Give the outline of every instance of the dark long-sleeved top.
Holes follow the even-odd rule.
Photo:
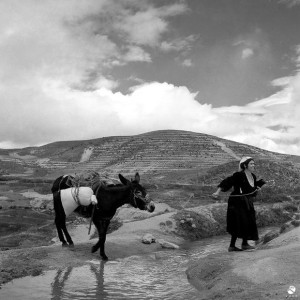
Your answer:
[[[233,188],[231,195],[248,195],[251,197],[256,196],[257,192],[254,191],[256,191],[258,187],[260,187],[264,184],[264,180],[259,180],[257,181],[255,174],[251,173],[253,177],[254,182],[254,186],[251,186],[244,171],[239,171],[241,172],[235,172],[233,175],[226,178],[217,186],[220,187],[223,192],[225,192]]]

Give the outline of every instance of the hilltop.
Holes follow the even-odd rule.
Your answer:
[[[296,167],[300,167],[300,157],[272,152],[255,147],[204,134],[185,131],[169,130],[161,130],[133,136],[115,136],[83,141],[63,141],[51,143],[40,147],[31,147],[19,149],[0,149],[0,169],[3,174],[22,174],[31,177],[53,177],[58,174],[79,172],[83,170],[94,170],[100,173],[115,174],[120,173],[131,174],[137,171],[153,178],[170,173],[174,181],[185,175],[200,176],[205,175],[210,168],[232,161],[236,161],[243,156],[252,156],[256,159],[266,159],[281,162],[290,162]]]
[[[39,147],[31,147],[19,149],[0,149],[0,180],[5,181],[15,180],[19,183],[14,185],[14,191],[20,191],[34,187],[35,192],[46,194],[50,192],[50,186],[54,179],[63,174],[71,174],[78,173],[88,170],[94,170],[115,179],[118,173],[131,177],[138,171],[142,176],[142,181],[155,200],[176,206],[182,206],[182,202],[189,201],[189,206],[194,206],[211,203],[210,196],[220,181],[237,170],[237,162],[243,156],[252,156],[257,163],[256,172],[257,176],[271,182],[265,189],[264,197],[266,202],[274,202],[274,198],[284,198],[288,195],[298,198],[300,171],[300,157],[272,152],[248,145],[219,138],[214,136],[186,131],[168,130],[161,130],[133,136],[115,136],[83,141],[61,141],[52,143]],[[12,195],[2,191],[2,196],[7,197]],[[19,194],[17,198],[24,199]]]

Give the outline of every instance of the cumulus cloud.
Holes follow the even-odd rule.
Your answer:
[[[168,41],[162,41],[160,47],[163,51],[167,52],[174,51],[184,51],[184,53],[188,53],[191,49],[193,44],[198,38],[198,36],[194,35],[190,35],[188,36],[175,39]]]
[[[251,48],[245,48],[247,49],[243,49],[242,52],[242,59],[245,59],[250,57],[253,56],[254,52]]]
[[[237,52],[239,59],[241,58],[243,62],[250,57],[252,57],[255,55],[256,60],[263,62],[271,61],[272,55],[271,47],[268,40],[266,33],[259,28],[255,28],[255,29],[241,35],[240,35],[234,40],[233,45]]]
[[[279,92],[267,98],[242,106],[214,108],[210,105],[195,100],[197,94],[190,92],[186,86],[178,86],[165,82],[148,82],[129,74],[128,79],[138,83],[126,93],[122,93],[117,90],[119,83],[110,73],[113,67],[135,62],[151,63],[150,47],[167,52],[188,50],[195,37],[191,36],[181,41],[174,39],[163,42],[163,36],[169,29],[168,18],[184,13],[188,10],[182,2],[158,8],[144,0],[126,0],[122,1],[102,0],[65,0],[59,1],[45,0],[41,1],[31,0],[2,0],[0,4],[0,98],[1,105],[0,116],[0,148],[32,146],[60,140],[75,140],[96,138],[113,135],[131,135],[159,129],[177,129],[205,133],[253,145],[273,151],[300,154],[300,142],[298,137],[300,112],[300,75],[274,80],[271,85],[281,88]],[[258,32],[254,38],[246,37],[235,44],[240,49],[251,49],[268,52],[268,47],[260,41]],[[183,61],[186,66],[191,65],[191,60],[185,56]],[[244,55],[252,55],[248,50]]]
[[[79,85],[82,81],[97,80],[96,75],[103,76],[114,66],[123,65],[129,62],[138,61],[151,62],[151,56],[141,45],[158,45],[161,39],[162,34],[168,30],[168,18],[184,12],[187,7],[183,4],[172,4],[159,9],[142,0],[138,1],[131,0],[123,1],[93,0],[88,1],[80,0],[64,0],[57,2],[47,0],[40,2],[33,0],[15,1],[3,0],[0,4],[0,76],[2,84],[22,84],[28,80],[36,77],[59,78],[68,83]]]
[[[136,11],[128,9],[122,10],[121,9],[118,22],[114,22],[114,28],[116,28],[119,32],[123,33],[130,42],[141,45],[147,45],[154,46],[158,44],[160,40],[162,35],[168,30],[168,23],[166,18],[175,16],[183,13],[187,11],[187,6],[183,3],[177,3],[162,7],[148,7],[143,10]]]
[[[140,47],[134,45],[130,45],[128,48],[128,52],[124,55],[124,60],[128,62],[133,61],[138,61],[151,62],[151,58],[150,54]]]
[[[295,5],[300,5],[300,1],[298,0],[281,0],[278,2],[288,5],[290,7],[297,6]]]
[[[135,86],[127,95],[104,88],[92,91],[73,90],[57,81],[44,82],[38,92],[33,86],[23,90],[23,104],[13,97],[13,93],[6,95],[7,102],[0,114],[1,119],[6,119],[0,129],[2,139],[1,148],[10,145],[36,145],[59,140],[90,139],[102,136],[138,134],[154,130],[165,129],[172,129],[185,130],[209,134],[244,143],[277,152],[298,154],[300,149],[299,128],[300,105],[297,101],[300,83],[299,76],[295,76],[291,86],[275,96],[257,101],[244,106],[214,108],[207,104],[202,104],[195,100],[196,94],[191,92],[185,87],[175,86],[171,84],[154,82]],[[27,97],[35,94],[35,98]]]
[[[111,68],[133,62],[151,62],[151,56],[142,46],[159,45],[162,34],[168,30],[168,18],[186,12],[186,5],[173,3],[159,8],[145,0],[126,0],[122,1],[106,0],[63,0],[58,2],[50,0],[39,1],[33,0],[2,0],[0,4],[0,59],[1,142],[0,146],[40,144],[55,139],[56,133],[58,138],[68,139],[68,126],[77,128],[77,122],[83,119],[88,125],[94,120],[86,111],[86,107],[91,108],[86,99],[93,103],[92,109],[102,114],[107,124],[114,119],[108,110],[107,97],[92,97],[90,93],[94,90],[96,94],[100,89],[115,90],[120,83],[110,75]],[[96,135],[83,130],[82,138]],[[106,134],[99,131],[97,136]]]
[[[118,92],[114,93],[110,89],[103,88],[93,91],[72,90],[58,82],[52,81],[43,84],[39,94],[35,91],[36,98],[23,97],[26,105],[22,105],[12,97],[7,96],[7,102],[5,106],[9,112],[14,106],[14,114],[10,116],[8,121],[0,129],[3,142],[2,146],[9,141],[13,144],[19,143],[23,144],[27,143],[34,144],[44,143],[48,141],[95,138],[102,136],[121,134],[136,134],[163,128],[176,129],[195,130],[202,127],[213,118],[210,105],[200,105],[195,99],[195,94],[190,93],[186,87],[176,87],[170,84],[154,82],[138,86],[129,94],[125,95]],[[32,94],[34,87],[31,87],[26,93]],[[1,111],[1,118],[5,117]]]
[[[191,59],[185,59],[184,61],[183,59],[182,65],[188,67],[192,66],[192,62]]]
[[[300,75],[299,73],[285,81],[285,85],[283,89],[270,97],[253,102],[243,107],[227,107],[215,109],[219,116],[219,119],[224,126],[222,124],[222,130],[217,133],[222,137],[252,145],[272,151],[284,153],[289,153],[299,155],[300,147],[299,137],[300,125],[300,105],[299,101],[300,95]],[[226,126],[226,119],[231,119]]]

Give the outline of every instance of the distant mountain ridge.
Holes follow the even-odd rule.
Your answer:
[[[6,164],[14,164],[24,168],[36,168],[47,169],[48,171],[57,169],[76,172],[89,169],[102,172],[127,173],[138,171],[142,173],[197,170],[205,171],[212,167],[232,161],[237,160],[241,157],[247,155],[255,158],[291,162],[296,166],[300,166],[300,156],[287,155],[268,151],[252,146],[228,140],[205,134],[186,131],[170,130],[160,130],[132,136],[114,136],[82,141],[64,141],[51,143],[40,147],[30,147],[19,149],[0,149],[0,170]]]

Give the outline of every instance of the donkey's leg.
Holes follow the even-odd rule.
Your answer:
[[[93,253],[97,251],[100,247],[100,256],[103,260],[107,260],[108,258],[105,253],[105,247],[106,235],[108,227],[110,223],[110,220],[98,220],[95,222],[94,220],[94,223],[98,231],[99,239],[97,243],[93,246],[91,252]]]
[[[69,245],[72,247],[74,246],[74,244],[71,238],[71,237],[68,232],[66,226],[66,224],[65,219],[62,225],[61,223],[61,227],[66,238]]]
[[[55,214],[55,224],[56,226],[59,239],[62,243],[62,246],[67,246],[67,242],[65,241],[61,226],[62,221],[65,217],[65,214],[62,205],[59,191],[55,191],[53,194],[53,202]]]
[[[100,232],[102,232],[103,231],[102,226],[102,222],[99,220],[94,220],[93,218],[93,222],[95,226],[97,229],[99,238],[97,243],[96,244],[92,246],[91,252],[93,253],[97,251],[100,247]]]
[[[63,233],[64,233],[67,240],[70,245],[73,245],[73,242],[66,228],[66,217],[64,209],[62,205],[61,199],[60,192],[56,192],[54,193],[53,194],[54,205],[55,215],[55,222],[57,229],[58,235],[63,247],[68,245],[66,241],[65,241]]]
[[[61,226],[61,221],[57,215],[55,218],[55,224],[56,226],[59,239],[62,243],[62,246],[67,246],[67,243],[65,239],[64,238],[63,232]]]

